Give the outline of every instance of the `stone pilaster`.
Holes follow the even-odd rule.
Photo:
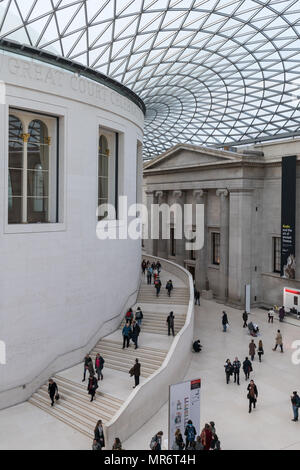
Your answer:
[[[168,258],[167,243],[167,239],[163,237],[163,229],[162,231],[163,224],[167,224],[167,220],[164,220],[163,214],[160,213],[159,218],[159,238],[157,241],[157,251],[156,255],[163,258]],[[156,191],[155,195],[157,203],[160,206],[167,203],[167,192],[165,191]],[[169,226],[167,226],[168,231],[169,230]]]
[[[144,240],[144,248],[146,252],[146,253],[154,255],[154,240],[152,239],[151,232],[151,208],[155,201],[154,199],[155,197],[154,191],[145,190],[146,196],[147,214],[148,226],[144,228],[146,232],[145,234],[146,238]]]
[[[181,226],[181,237],[178,239],[176,239],[176,220],[174,220],[175,233],[176,253],[176,262],[181,265],[184,266],[185,254],[185,248],[184,225],[184,209],[185,195],[183,191],[179,190],[174,190],[173,193],[174,203],[180,205],[181,207],[182,216],[182,220],[177,220],[178,231],[180,232],[180,224]]]
[[[229,194],[227,189],[217,189],[216,194],[220,199],[220,269],[219,273],[220,279],[218,298],[221,301],[226,302],[228,295],[228,284],[229,262],[229,198],[228,196]]]
[[[201,249],[196,251],[195,274],[195,283],[197,290],[201,291],[206,289],[207,271],[207,191],[202,190],[194,190],[193,193],[194,204],[204,204],[204,244]]]

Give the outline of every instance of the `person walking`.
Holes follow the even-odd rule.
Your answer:
[[[261,360],[261,358],[264,353],[263,344],[262,340],[259,340],[258,349],[259,362],[263,362]]]
[[[199,305],[200,307],[200,291],[196,289],[195,290],[194,296],[195,300],[195,305]]]
[[[92,364],[92,360],[88,353],[84,359],[84,371],[83,378],[82,382],[84,382],[86,378],[86,372],[92,370],[93,365],[92,367],[91,364]]]
[[[160,431],[152,437],[150,444],[150,449],[153,451],[161,451],[162,445],[162,439],[163,433],[164,432]]]
[[[233,362],[232,367],[233,365],[234,382],[235,383],[237,383],[237,385],[240,385],[240,373],[241,363],[238,359],[238,357],[235,357],[235,360]]]
[[[242,315],[242,318],[244,322],[243,327],[243,328],[247,327],[247,325],[248,315],[246,311],[244,311]]]
[[[139,326],[140,327],[141,327],[143,316],[143,315],[142,311],[140,307],[138,307],[135,315],[135,319],[137,322]]]
[[[245,376],[245,380],[248,380],[252,371],[253,370],[251,361],[246,357],[244,362],[243,363],[243,369]]]
[[[227,330],[227,325],[229,325],[227,314],[224,310],[223,313],[222,318],[223,332],[226,332]]]
[[[159,275],[161,271],[161,264],[158,260],[156,263],[156,268],[158,272]]]
[[[227,359],[224,366],[225,370],[226,379],[226,383],[228,384],[230,380],[230,376],[232,375],[233,371],[233,367],[230,360],[228,359]]]
[[[127,321],[123,328],[122,332],[123,338],[123,350],[125,347],[125,342],[128,349],[130,341],[130,340],[132,332],[130,324]]]
[[[98,387],[98,382],[94,374],[91,374],[88,380],[88,387],[87,385],[88,394],[92,396],[91,397],[90,401],[92,402],[94,399],[96,391]]]
[[[258,394],[257,386],[255,384],[253,380],[251,380],[247,388],[248,393],[247,396],[247,397],[249,401],[249,413],[251,413],[252,409],[252,404],[255,409],[256,407],[256,405]]]
[[[129,373],[131,377],[134,376],[135,382],[135,386],[133,386],[133,388],[137,387],[139,384],[140,377],[141,371],[141,364],[140,364],[138,359],[136,359],[135,362],[134,366],[130,369]]]
[[[161,285],[161,282],[159,278],[158,278],[154,281],[154,285],[156,290],[156,296],[158,297],[160,293],[162,283]]]
[[[256,347],[257,349],[255,342],[254,344],[254,340],[251,340],[250,344],[249,345],[249,356],[251,357],[251,361],[254,361],[255,353]]]
[[[131,326],[134,317],[133,313],[132,308],[128,308],[130,309],[126,312],[125,317],[125,321],[130,323]]]
[[[101,449],[106,446],[105,445],[104,431],[103,427],[102,420],[98,420],[94,430],[94,440],[100,445]]]
[[[59,397],[58,392],[58,388],[56,382],[53,381],[53,379],[49,379],[48,390],[49,395],[51,400],[51,406],[54,406],[54,399],[57,397]]]
[[[141,265],[142,269],[142,274],[145,276],[147,264],[145,260],[143,260]]]
[[[273,308],[269,310],[268,313],[268,323],[272,323],[273,325],[274,315],[274,310]]]
[[[300,398],[297,392],[298,391],[294,391],[292,397],[291,395],[291,400],[293,411],[294,417],[292,420],[292,421],[297,422],[298,420],[298,413],[300,405]]]
[[[168,291],[168,295],[170,298],[171,292],[173,289],[173,285],[172,280],[169,280],[166,285],[166,290]]]
[[[95,360],[95,369],[97,373],[98,380],[103,380],[103,376],[102,371],[104,366],[104,362],[105,362],[103,357],[98,353],[97,354]]]
[[[276,341],[275,347],[273,349],[274,352],[276,350],[278,345],[280,346],[281,352],[282,354],[283,352],[283,342],[282,335],[280,331],[281,330],[277,330],[277,333],[275,341]]]
[[[185,429],[186,443],[186,448],[188,448],[191,444],[191,443],[195,441],[195,438],[197,434],[197,432],[191,420],[189,420]]]
[[[152,284],[152,279],[153,269],[150,265],[147,269],[147,284],[150,285]]]
[[[175,336],[174,331],[174,315],[172,310],[167,318],[166,322],[168,326],[168,336],[170,336],[170,331],[172,331],[172,335]]]
[[[135,345],[135,349],[139,348],[138,347],[138,339],[140,332],[140,328],[137,322],[134,319],[132,326],[132,332],[131,336],[132,340]]]

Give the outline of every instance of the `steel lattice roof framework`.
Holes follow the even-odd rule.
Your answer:
[[[299,86],[300,82],[300,0],[201,0],[0,0],[0,37],[18,41],[42,49],[51,51],[95,69],[126,85],[143,99],[147,106],[144,149],[146,158],[154,157],[178,142],[218,146],[267,140],[300,134]]]

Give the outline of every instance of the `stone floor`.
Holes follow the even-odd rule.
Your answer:
[[[297,324],[279,323],[275,319],[273,325],[267,323],[267,312],[256,308],[250,317],[260,326],[261,336],[255,340],[257,345],[259,338],[263,340],[265,352],[262,364],[255,358],[252,376],[257,385],[259,394],[257,409],[249,416],[247,405],[247,385],[241,373],[241,386],[225,383],[224,363],[227,358],[233,359],[237,355],[242,361],[248,353],[248,346],[250,339],[246,330],[242,328],[241,311],[226,307],[230,324],[228,332],[223,334],[221,324],[221,313],[224,307],[212,301],[202,300],[201,307],[196,307],[195,338],[199,337],[204,348],[200,354],[192,356],[190,367],[186,375],[186,379],[201,377],[202,381],[201,402],[201,425],[210,420],[215,421],[221,444],[223,449],[289,449],[300,450],[300,442],[299,423],[293,423],[290,395],[293,390],[300,390],[299,366],[293,365],[291,360],[293,340],[300,340],[300,329]],[[25,403],[0,412],[0,449],[90,449],[91,443],[88,439],[30,404]],[[151,438],[158,430],[162,430],[167,438],[167,426],[168,408],[166,404],[152,419],[123,444],[125,449],[148,449]],[[277,328],[282,330],[285,353],[272,351]],[[122,390],[128,394],[128,384],[125,374],[120,373],[118,396],[122,397]],[[73,368],[64,374],[74,376],[81,371]],[[109,374],[107,374],[107,382],[105,386],[109,388]],[[152,339],[145,337],[145,345]],[[165,341],[171,341],[166,336]],[[164,446],[168,447],[165,439]]]

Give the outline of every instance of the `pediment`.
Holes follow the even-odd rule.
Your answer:
[[[215,149],[208,149],[201,147],[198,148],[176,147],[166,152],[145,165],[145,170],[153,170],[166,169],[183,168],[193,166],[204,165],[235,160],[239,157],[231,152],[226,152]]]

